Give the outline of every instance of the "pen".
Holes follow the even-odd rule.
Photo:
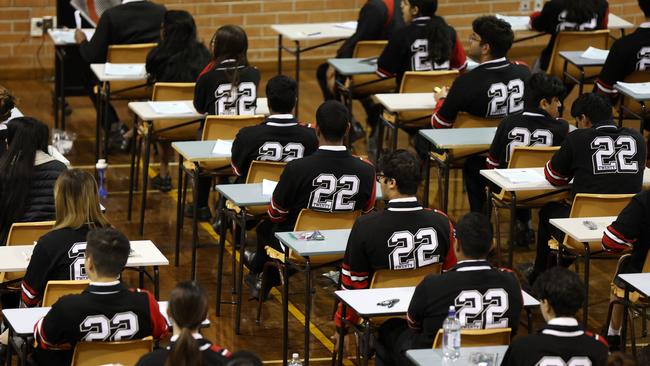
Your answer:
[[[321,34],[321,32],[316,32],[312,33],[307,33],[306,36],[313,36]]]

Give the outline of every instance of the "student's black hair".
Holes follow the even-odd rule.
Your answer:
[[[510,49],[514,40],[514,34],[510,24],[505,21],[491,15],[489,16],[482,16],[475,19],[472,23],[472,30],[481,37],[481,44],[488,44],[490,47],[490,54],[493,60],[494,59],[505,57]]]
[[[263,364],[260,358],[251,352],[245,351],[236,351],[232,356],[230,361],[225,366],[262,366]]]
[[[550,103],[554,97],[559,100],[563,100],[566,90],[564,85],[558,77],[547,74],[543,72],[539,72],[532,75],[528,80],[525,87],[525,102],[526,108],[537,108],[542,100],[545,100]]]
[[[211,40],[213,59],[215,66],[224,60],[235,59],[235,66],[226,70],[229,81],[232,84],[233,88],[239,84],[239,66],[248,66],[247,54],[248,46],[248,40],[244,29],[236,25],[224,25],[217,29]]]
[[[329,141],[338,141],[344,138],[347,130],[350,125],[349,120],[349,113],[346,107],[341,102],[334,100],[329,100],[320,105],[316,112],[316,118],[317,126],[321,134]]]
[[[535,293],[540,300],[547,300],[555,313],[556,317],[574,317],[577,311],[582,307],[584,299],[584,286],[576,273],[560,266],[549,268],[538,277],[533,286]]]
[[[451,32],[450,28],[442,17],[435,15],[438,5],[438,0],[408,0],[411,6],[417,6],[419,10],[418,16],[427,16],[431,18],[426,27],[426,37],[428,41],[428,52],[429,60],[432,64],[437,63],[443,63],[449,60],[452,50]]]
[[[644,15],[646,18],[650,18],[650,0],[638,0],[638,5],[644,14]]]
[[[582,23],[587,22],[594,17],[597,11],[598,5],[597,0],[571,0],[564,2],[564,6],[566,11],[566,21],[577,23]]]
[[[610,99],[598,93],[584,93],[575,100],[571,108],[571,115],[575,118],[583,114],[590,120],[593,125],[597,125],[606,122],[611,122],[612,118],[612,108]]]
[[[283,114],[292,113],[296,103],[297,85],[293,79],[284,75],[278,75],[271,78],[267,83],[266,88],[266,92],[269,108],[274,112]]]
[[[31,117],[20,117],[10,120],[7,124],[7,137],[8,149],[0,159],[0,230],[3,234],[0,238],[0,243],[4,242],[4,236],[13,223],[22,216],[26,208],[26,204],[31,185],[35,159],[37,150],[47,153],[49,129],[45,124]]]
[[[178,283],[170,294],[168,310],[169,315],[180,329],[181,333],[171,349],[164,366],[173,366],[177,365],[192,366],[201,366],[202,357],[197,343],[192,334],[200,328],[202,322],[206,319],[208,310],[208,300],[205,291],[194,282],[188,281]]]
[[[190,42],[197,42],[197,28],[193,17],[189,12],[182,10],[167,10],[164,16],[162,26],[162,38],[160,44],[166,46],[165,48],[168,48],[176,50],[188,47]]]
[[[126,265],[130,252],[130,242],[121,232],[113,228],[98,228],[90,231],[87,235],[86,255],[93,261],[97,275],[104,277],[118,277]]]
[[[421,178],[421,173],[419,159],[412,153],[403,149],[399,149],[391,153],[382,156],[379,165],[380,170],[386,178],[391,178],[396,179],[397,189],[401,194],[410,195],[415,195]]]
[[[9,90],[1,86],[0,87],[0,122],[5,121],[10,117],[12,109],[14,108],[16,103],[16,99]]]
[[[465,256],[474,259],[486,259],[492,247],[493,232],[492,225],[488,217],[483,214],[475,212],[471,212],[464,215],[456,225],[455,232],[460,248]]]

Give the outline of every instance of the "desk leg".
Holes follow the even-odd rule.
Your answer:
[[[427,153],[427,157],[425,158],[424,165],[424,175],[425,183],[424,181],[423,203],[426,209],[429,207],[429,201],[430,179],[430,172],[431,166],[430,162],[431,158],[429,153]],[[429,148],[428,151],[431,151],[432,146],[431,143],[428,143]]]
[[[379,122],[377,134],[377,140],[376,144],[377,148],[376,155],[376,162],[379,162],[382,154],[383,144],[385,129],[385,125],[384,125],[386,122],[383,117],[383,111],[381,115],[378,122]]]
[[[513,268],[514,245],[515,246],[514,242],[516,235],[516,192],[511,192],[510,215],[510,226],[508,256],[508,268]]]
[[[369,320],[370,319],[365,319],[365,324],[364,326],[365,330],[364,335],[366,348],[364,353],[363,356],[363,360],[362,364],[363,366],[367,366],[369,362],[369,354],[370,356],[369,348],[371,336],[371,324]]]
[[[177,268],[179,266],[180,244],[180,238],[182,230],[182,219],[183,214],[182,209],[183,181],[184,177],[183,170],[183,157],[179,154],[178,168],[177,191],[177,199],[176,222],[176,227],[175,250],[174,264]]]
[[[65,112],[66,101],[65,94],[65,71],[64,67],[65,63],[65,51],[61,50],[62,54],[61,53],[60,64],[59,83],[60,91],[59,100],[57,101],[58,105],[58,110],[61,114],[60,119],[60,128],[65,131],[65,117],[66,119]]]
[[[282,73],[282,54],[283,50],[282,48],[283,40],[283,36],[280,34],[278,34],[278,75],[281,75]]]
[[[621,337],[621,352],[625,352],[626,347],[628,318],[629,306],[630,306],[629,295],[629,285],[626,284],[625,289],[623,301],[623,307],[624,305],[623,314],[622,326]],[[633,338],[636,335],[632,335]]]
[[[443,194],[442,208],[445,213],[449,212],[448,211],[449,191],[449,182],[450,168],[450,164],[449,162],[446,158],[443,167],[443,183],[444,185],[442,194]]]
[[[100,82],[97,86],[97,92],[96,119],[95,152],[95,162],[99,159],[100,154],[101,138],[101,134],[102,122],[103,118],[102,115],[103,107],[103,103],[104,83]]]
[[[568,61],[565,59],[564,61],[562,77],[562,82],[565,86],[566,84],[568,64]],[[562,101],[562,103],[559,109],[559,116],[562,117],[564,109],[564,101]],[[576,128],[577,126],[577,121],[576,123]]]
[[[337,332],[339,336],[339,343],[337,349],[335,351],[335,355],[336,365],[342,366],[344,355],[344,348],[346,332],[345,328],[343,327],[337,327]],[[342,306],[341,319],[341,323],[344,324],[346,318],[347,306],[345,302],[341,302]]]
[[[128,205],[127,220],[130,222],[132,218],[132,214],[133,198],[136,187],[135,179],[134,178],[136,169],[136,143],[138,139],[137,132],[137,125],[138,117],[134,113],[134,119],[133,126],[132,130],[134,134],[132,143],[130,147],[130,173],[129,188]]]
[[[110,83],[106,82],[105,85],[106,85],[105,98],[104,102],[102,105],[102,122],[104,130],[104,137],[103,158],[108,162],[109,146],[109,136],[111,127],[107,119],[110,101],[110,97],[111,93],[110,88]]]
[[[243,285],[244,263],[244,255],[246,240],[246,209],[242,208],[240,213],[241,217],[240,228],[240,243],[239,252],[240,252],[237,281],[237,297],[235,327],[235,334],[239,335],[240,333],[241,314],[242,300],[243,297],[242,292]],[[233,256],[235,255],[233,251]],[[260,296],[262,294],[260,291]]]
[[[307,366],[309,365],[310,337],[310,329],[311,307],[312,298],[311,293],[311,266],[309,257],[306,257],[305,270],[305,276],[306,274],[305,283],[306,281],[305,290],[305,312],[304,347],[304,365]]]
[[[584,274],[584,292],[583,317],[583,328],[587,329],[588,314],[589,302],[589,283],[590,261],[590,250],[589,243],[582,243],[585,247]]]
[[[154,296],[156,300],[159,300],[160,284],[160,279],[159,266],[155,265],[157,266],[153,266],[154,276]]]
[[[527,320],[527,328],[528,334],[532,334],[533,332],[532,313],[532,312],[530,308],[526,308]]]
[[[138,267],[139,279],[139,287],[140,289],[144,289],[144,273],[145,269],[143,266],[139,266],[141,267]]]
[[[148,186],[148,171],[150,160],[150,154],[152,139],[152,126],[150,125],[144,139],[145,150],[143,159],[142,176],[143,184],[141,194],[140,220],[139,225],[139,233],[142,237],[144,233],[144,221],[146,206]]]
[[[219,243],[217,263],[216,298],[216,316],[220,316],[221,300],[222,279],[223,273],[223,259],[225,248],[226,239],[227,221],[225,213],[226,212],[225,201],[225,197],[221,194],[222,206],[222,210],[218,214],[220,218],[220,223],[221,231],[219,237]]]
[[[295,51],[296,69],[295,74],[296,88],[296,92],[295,115],[298,120],[299,118],[299,104],[300,97],[299,99],[300,93],[300,54],[301,52],[300,47],[300,42],[295,40]]]
[[[579,67],[581,74],[579,86],[579,96],[583,94],[584,85],[585,81],[585,72],[584,67]]]
[[[199,176],[200,174],[198,165],[194,168],[195,174],[193,184],[193,207],[192,230],[192,243],[191,266],[191,277],[192,281],[196,281],[196,254],[198,239],[198,190]]]
[[[285,250],[284,262],[283,269],[284,280],[282,302],[283,300],[283,308],[282,312],[283,318],[283,325],[282,342],[283,354],[282,358],[283,366],[287,366],[288,360],[288,304],[289,288],[288,265],[289,261],[288,250]]]
[[[20,365],[22,366],[26,366],[27,364],[26,360],[27,354],[27,338],[23,338],[21,343],[20,350],[21,355],[20,360]]]

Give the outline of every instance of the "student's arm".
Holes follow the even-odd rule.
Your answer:
[[[47,314],[40,320],[36,324],[34,328],[34,337],[37,348],[55,350],[69,349],[72,342],[74,341],[70,332],[72,326],[69,322],[65,314],[71,310],[66,308],[65,303],[59,300],[55,303]]]
[[[194,94],[193,104],[198,113],[207,113],[208,109],[206,100],[207,101],[212,99],[207,96],[211,92],[209,89],[209,78],[205,74],[210,67],[211,70],[212,64],[209,64],[202,72],[199,76],[196,82]]]
[[[613,223],[607,227],[603,234],[602,245],[604,250],[612,252],[621,252],[631,248],[636,242],[643,230],[645,230],[650,223],[646,214],[647,210],[646,205],[647,203],[648,193],[642,193],[636,195],[630,202],[621,212]]]
[[[574,173],[572,169],[573,159],[573,150],[570,139],[566,139],[563,143],[560,148],[546,164],[544,171],[546,179],[549,183],[555,186],[566,186],[572,179]]]
[[[490,147],[488,156],[486,158],[486,169],[495,169],[500,168],[500,163],[503,159],[503,155],[505,154],[505,146],[507,146],[507,142],[508,140],[506,134],[508,133],[505,128],[503,120],[499,125],[496,132]]]
[[[409,328],[417,330],[422,330],[423,323],[427,302],[431,298],[431,294],[427,293],[427,284],[432,277],[428,276],[416,286],[416,287],[407,312],[407,321]]]
[[[391,38],[379,57],[377,63],[377,67],[376,74],[383,78],[387,78],[395,76],[400,70],[400,65],[404,57],[408,57],[401,52],[405,46],[401,37],[398,37],[399,34],[394,34]]]
[[[344,42],[337,52],[337,57],[342,58],[349,58],[353,57],[353,52],[356,46],[359,41],[378,39],[382,33],[386,20],[384,19],[383,12],[370,2],[366,2],[366,4],[361,8],[357,22],[357,28],[354,34]]]
[[[364,229],[357,218],[351,230],[341,270],[341,289],[346,290],[368,289],[370,284],[370,273],[372,268],[368,260],[368,254],[364,251],[366,239],[363,233]],[[352,324],[356,324],[359,318],[352,308],[346,308],[346,320]],[[339,304],[335,317],[335,322],[338,327],[343,327],[342,316],[342,304]],[[366,233],[371,229],[365,228]]]
[[[246,166],[247,154],[245,145],[247,145],[242,133],[243,129],[237,133],[232,145],[231,156],[231,165],[233,172],[236,176],[241,177],[243,172],[248,170],[249,166]]]
[[[102,17],[100,17],[97,27],[90,41],[86,40],[79,44],[79,52],[84,60],[89,63],[103,63],[107,61],[107,53],[111,40],[111,26],[112,28],[109,12],[105,12]]]
[[[28,307],[36,307],[40,302],[48,280],[48,276],[52,263],[53,259],[45,250],[46,245],[41,238],[35,247],[31,256],[29,264],[21,285],[21,301]]]
[[[456,117],[461,108],[463,102],[463,98],[469,97],[457,78],[453,83],[446,97],[438,99],[434,112],[431,119],[432,128],[438,129],[451,128]]]
[[[618,96],[618,92],[614,87],[617,81],[623,81],[627,75],[627,69],[625,66],[627,62],[625,55],[622,49],[620,40],[617,40],[612,46],[599,76],[596,80],[594,87],[594,91],[609,96],[613,102]]]
[[[292,204],[295,198],[295,193],[294,184],[295,178],[292,172],[292,164],[289,163],[284,169],[280,177],[267,210],[270,220],[274,222],[283,222],[286,218],[289,212],[289,208],[292,207]]]
[[[167,321],[161,312],[158,303],[151,293],[145,290],[138,289],[138,291],[146,294],[150,313],[151,329],[152,334],[150,335],[157,340],[166,337],[168,333],[168,325]]]

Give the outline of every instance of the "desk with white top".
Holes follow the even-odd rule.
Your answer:
[[[421,129],[418,132],[431,146],[442,150],[446,150],[464,148],[481,149],[475,153],[481,153],[488,150],[496,133],[496,127],[486,127],[484,128],[462,128],[440,129]],[[442,171],[438,176],[438,184],[440,197],[441,209],[446,213],[448,208],[449,172],[450,169],[449,154],[445,154],[445,160],[436,160]],[[424,163],[425,165],[425,177],[423,199],[425,207],[429,207],[430,163],[431,158],[427,158]]]
[[[630,298],[629,300],[630,291],[636,291],[645,297],[650,297],[650,273],[634,273],[618,274],[617,276],[625,285],[624,287],[625,291],[623,301],[624,306],[622,327],[621,334],[621,351],[625,352],[627,333],[628,311],[630,304]],[[636,337],[633,333],[631,337]]]
[[[602,67],[605,63],[605,59],[595,59],[582,57],[584,51],[560,51],[559,56],[564,60],[563,71],[563,75],[562,79],[565,84],[567,84],[566,79],[568,78],[579,85],[579,95],[583,95],[584,84],[589,80],[593,79],[593,76],[589,78],[585,75],[585,69],[588,68]],[[568,71],[568,67],[569,63],[578,69],[581,77],[577,78]]]
[[[395,115],[395,123],[389,121],[384,118],[380,118],[379,125],[377,147],[377,159],[382,152],[384,136],[384,127],[388,127],[393,131],[390,149],[392,151],[396,149],[398,131],[404,124],[429,119],[436,105],[436,101],[433,92],[429,93],[391,93],[375,94],[374,96],[383,107],[387,111]],[[407,121],[402,121],[399,117],[399,112],[422,112],[422,115]]]
[[[356,27],[343,27],[341,23],[306,23],[304,24],[277,24],[271,25],[271,29],[278,35],[278,74],[283,74],[282,54],[284,50],[295,56],[295,80],[297,85],[295,115],[299,116],[300,57],[302,53],[342,41],[354,34]],[[301,48],[301,43],[306,41],[320,41],[322,42],[312,46]],[[294,48],[285,47],[282,40],[286,39],[294,43]]]
[[[645,117],[647,116],[647,108],[646,103],[650,98],[650,89],[648,89],[647,93],[639,93],[626,89],[628,88],[622,87],[618,82],[614,85],[614,89],[620,93],[623,98],[619,104],[619,126],[622,126],[623,120],[626,115],[631,115],[639,119],[640,125],[639,131],[643,134]],[[630,98],[640,104],[640,111],[633,110],[628,106],[626,105],[625,98]]]
[[[443,365],[450,366],[454,365],[461,366],[471,365],[472,356],[476,354],[491,354],[496,355],[496,359],[494,365],[500,365],[509,346],[490,346],[486,347],[460,347],[460,357],[456,360],[453,361],[443,360],[443,356],[442,349],[421,349],[407,350],[406,353],[407,358],[413,362],[417,366],[422,366]]]

